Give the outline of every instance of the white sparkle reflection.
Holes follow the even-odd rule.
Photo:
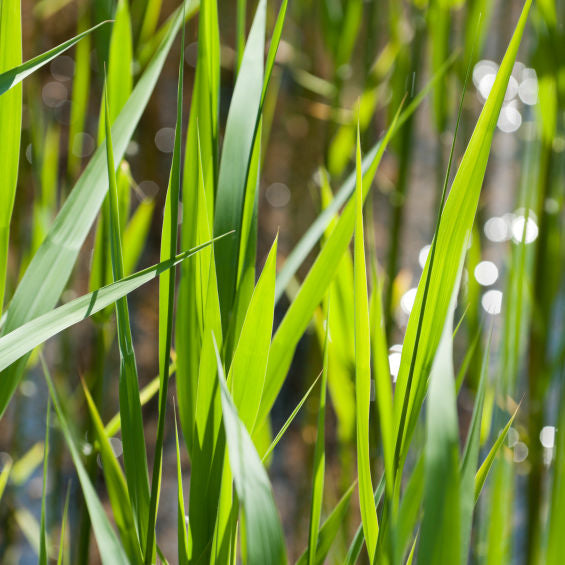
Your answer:
[[[480,285],[485,286],[489,286],[495,283],[498,278],[499,274],[497,266],[493,262],[489,261],[482,261],[475,266],[474,274],[475,278]]]
[[[484,310],[488,313],[492,315],[496,315],[500,314],[502,305],[503,293],[498,290],[489,290],[483,294],[481,301],[482,306]]]

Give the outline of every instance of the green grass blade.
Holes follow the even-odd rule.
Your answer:
[[[273,339],[270,352],[267,373],[258,421],[259,425],[269,412],[282,386],[293,357],[296,346],[307,327],[316,308],[324,296],[339,266],[353,234],[355,223],[355,203],[352,199],[346,207],[308,274],[295,299],[290,306]],[[376,171],[396,125],[398,117],[397,113],[363,178],[363,199],[367,197]]]
[[[427,375],[426,368],[431,366],[443,329],[456,280],[456,276],[465,254],[466,246],[474,220],[494,132],[527,18],[531,1],[527,0],[497,75],[495,83],[485,104],[454,179],[434,237],[434,253],[430,252],[419,286],[406,333],[394,400],[395,424],[397,435],[396,453],[403,459],[418,417],[426,392]],[[428,274],[433,259],[433,273]]]
[[[324,565],[331,546],[337,535],[348,512],[350,501],[356,486],[355,481],[347,490],[322,525],[317,535],[317,542],[315,556],[313,563],[316,565]],[[308,565],[309,549],[307,549],[301,556],[295,565]]]
[[[0,96],[9,90],[23,81],[28,76],[40,68],[45,65],[80,41],[84,37],[108,23],[110,21],[104,21],[86,31],[79,34],[73,38],[46,52],[24,63],[8,69],[4,67],[0,76]]]
[[[351,543],[345,558],[344,565],[354,565],[358,560],[364,545],[363,525],[360,524]],[[383,474],[374,493],[374,499],[375,505],[378,505],[385,491],[385,478]]]
[[[369,307],[368,301],[363,222],[363,191],[360,137],[358,130],[357,135],[356,164],[355,216],[354,257],[355,330],[355,372],[357,461],[359,488],[359,499],[364,535],[370,563],[374,562],[379,529],[373,493],[369,452],[369,421],[371,377]]]
[[[424,497],[424,513],[421,530],[419,557],[423,562],[432,564],[451,563],[455,564],[460,563],[461,550],[460,543],[460,487],[459,464],[459,433],[453,363],[453,318],[459,285],[457,281],[455,286],[447,319],[431,370],[427,409],[427,422],[425,456]],[[461,276],[462,266],[457,277]]]
[[[96,538],[101,559],[104,565],[128,565],[129,561],[106,515],[102,505],[90,480],[87,472],[82,462],[81,456],[73,438],[65,415],[62,409],[49,372],[43,358],[41,358],[43,370],[53,404],[58,417],[60,426],[70,452],[81,486],[90,517],[94,534]]]
[[[0,370],[4,369],[45,341],[67,328],[87,318],[148,282],[156,278],[172,266],[181,262],[202,249],[212,242],[209,242],[191,250],[180,253],[172,260],[168,260],[138,272],[117,282],[80,297],[24,324],[0,338]],[[3,398],[6,404],[8,399]]]
[[[260,0],[246,46],[231,102],[227,120],[220,165],[214,221],[214,233],[223,233],[226,226],[237,231],[237,236],[218,247],[216,254],[216,266],[218,273],[219,293],[222,312],[223,327],[226,328],[232,308],[235,295],[243,209],[248,168],[255,137],[263,83],[264,64],[263,57],[265,38],[266,0]]]
[[[228,390],[219,353],[214,341],[218,368],[218,382],[220,387],[224,429],[235,486],[243,512],[245,524],[246,562],[250,565],[277,565],[286,563],[283,533],[268,477],[245,426],[239,418],[236,408]]]
[[[262,457],[262,461],[265,462],[269,460],[269,458],[276,446],[280,441],[304,404],[309,397],[312,391],[322,376],[321,372],[303,396],[283,425],[267,449]]]
[[[183,175],[183,222],[181,228],[181,244],[185,249],[209,238],[209,226],[213,224],[214,198],[217,176],[219,94],[220,52],[217,5],[215,0],[202,2],[199,16],[198,39],[198,56],[191,102],[185,152],[185,163]],[[208,287],[209,257],[204,254],[196,263],[182,265],[179,284],[175,339],[178,361],[177,391],[180,422],[188,452],[192,452],[197,386],[204,320],[206,291]],[[198,159],[197,166],[193,166],[196,155]]]
[[[0,167],[3,179],[0,194],[0,311],[3,310],[8,256],[10,226],[15,198],[18,175],[22,121],[22,86],[17,86],[13,91],[0,96],[0,124],[2,124],[2,135],[0,139]],[[22,40],[20,3],[16,0],[3,0],[0,9],[0,74],[0,80],[12,66],[22,63]]]
[[[151,562],[152,557],[160,489],[165,420],[169,378],[170,354],[172,343],[173,321],[175,297],[176,270],[173,266],[159,281],[159,356],[160,378],[158,425],[152,476],[147,538],[145,554],[145,561],[147,565]],[[178,233],[179,200],[181,185],[181,155],[184,60],[185,28],[183,24],[182,33],[177,94],[177,109],[173,155],[163,221],[161,241],[161,260],[174,257],[177,253]]]
[[[500,449],[513,422],[521,405],[518,405],[507,423],[501,431],[482,464],[480,466],[475,475],[474,490],[474,499],[476,504],[489,472],[497,454]]]
[[[131,331],[127,299],[125,295],[116,302],[116,312],[118,339],[120,354],[120,371],[119,394],[125,469],[129,495],[136,520],[139,535],[142,545],[145,540],[143,536],[143,524],[148,520],[149,500],[149,487],[147,471],[147,460],[138,382],[137,366]],[[109,219],[109,236],[113,277],[114,281],[123,279],[124,274],[118,193],[115,171],[111,130],[111,118],[108,87],[106,87],[104,104],[106,145],[109,186],[108,196],[105,201],[106,215]]]
[[[275,239],[267,258],[263,270],[252,295],[228,375],[228,383],[234,403],[249,433],[253,433],[265,380],[265,375],[272,332],[274,309],[274,294],[276,267],[277,239]]]
[[[48,311],[55,306],[67,282],[81,247],[92,225],[105,196],[107,187],[105,148],[99,147],[73,189],[54,222],[45,240],[31,262],[18,287],[10,304],[2,331],[5,334]],[[139,81],[113,127],[114,155],[115,162],[120,162],[158,78],[167,54],[182,20],[182,10],[177,10],[165,36],[154,57]],[[0,380],[0,415],[2,415],[23,373],[26,359],[23,359],[2,374]]]
[[[41,510],[40,525],[39,548],[38,563],[41,565],[47,565],[48,559],[48,543],[46,527],[46,507],[47,485],[48,465],[49,443],[50,409],[50,403],[48,398],[46,414],[46,426],[44,446],[43,472],[42,485]]]
[[[95,404],[86,385],[82,381],[82,386],[86,400],[101,458],[105,482],[112,508],[114,518],[126,553],[131,563],[138,564],[143,562],[140,543],[135,523],[134,507],[131,502],[127,484],[113,450],[108,437],[105,433],[103,424]]]
[[[313,475],[310,511],[309,543],[308,548],[308,565],[315,565],[317,554],[319,528],[322,509],[324,486],[325,464],[325,432],[326,404],[328,373],[329,347],[329,332],[330,328],[329,303],[328,303],[325,321],[326,328],[323,352],[323,361],[322,378],[318,411],[316,440],[314,452]],[[273,292],[274,290],[274,280],[273,282]]]

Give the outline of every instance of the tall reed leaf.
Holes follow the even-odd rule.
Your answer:
[[[286,563],[283,533],[268,477],[251,439],[244,425],[238,416],[237,410],[228,390],[219,353],[215,345],[218,370],[218,379],[221,395],[223,422],[231,467],[236,490],[243,510],[247,563],[251,565],[280,565]]]
[[[148,520],[149,502],[149,486],[147,472],[147,459],[145,445],[136,360],[131,331],[127,299],[125,295],[116,302],[116,313],[120,362],[119,396],[124,455],[124,462],[129,495],[135,513],[139,536],[143,544],[143,524]],[[110,108],[108,98],[108,87],[105,91],[105,127],[109,188],[109,192],[105,201],[106,215],[109,220],[109,237],[114,282],[123,279],[124,273],[118,194],[112,144]]]
[[[200,7],[198,34],[198,54],[186,141],[182,191],[183,205],[183,222],[181,228],[181,244],[184,249],[198,244],[200,238],[209,239],[209,233],[203,233],[213,222],[213,210],[217,171],[220,50],[217,7],[216,0],[205,0]],[[192,449],[197,381],[202,340],[204,304],[209,266],[202,256],[199,262],[182,264],[178,295],[175,340],[178,357],[178,370],[177,387],[179,415],[184,438],[189,454]],[[206,192],[201,201],[207,206],[201,207],[200,184]]]
[[[319,527],[322,509],[324,487],[325,463],[325,430],[326,404],[328,373],[329,345],[329,327],[330,321],[329,302],[326,309],[325,326],[325,337],[323,351],[323,361],[322,378],[318,411],[316,440],[314,451],[313,476],[310,512],[309,542],[308,549],[308,565],[312,565],[316,562],[318,541]]]
[[[237,231],[237,236],[217,247],[216,264],[218,276],[220,302],[222,313],[223,327],[226,328],[235,295],[242,217],[248,166],[252,151],[262,91],[264,66],[263,58],[265,38],[266,0],[260,0],[247,42],[229,110],[220,165],[214,221],[214,233],[223,233],[226,226]]]
[[[52,401],[59,420],[59,423],[76,470],[88,510],[103,565],[126,565],[130,563],[105,513],[104,509],[85,468],[79,451],[72,436],[67,419],[64,413],[47,367],[41,356],[42,367]]]
[[[19,165],[22,118],[22,89],[19,85],[11,91],[2,95],[8,88],[10,68],[22,62],[22,40],[20,0],[3,0],[0,9],[0,74],[0,88],[3,76],[6,84],[4,90],[0,90],[0,122],[2,129],[2,134],[0,140],[0,169],[2,173],[2,189],[0,193],[0,311],[3,310],[9,242],[10,223],[15,199]]]
[[[374,561],[379,529],[373,494],[369,453],[369,420],[371,379],[369,311],[365,257],[363,221],[363,190],[360,136],[358,129],[357,134],[356,165],[355,215],[354,258],[355,327],[355,373],[357,462],[359,486],[359,498],[364,535],[370,562]]]
[[[39,548],[38,563],[41,565],[47,565],[48,559],[48,540],[46,528],[46,504],[47,488],[48,466],[49,444],[50,410],[51,410],[49,398],[48,398],[46,414],[46,426],[44,446],[43,477],[41,504],[40,531]]]
[[[453,182],[449,196],[446,201],[435,238],[435,253],[429,255],[420,282],[405,337],[401,362],[394,399],[397,451],[404,457],[426,393],[428,374],[441,336],[460,265],[463,261],[467,243],[474,220],[493,135],[526,22],[532,0],[527,0],[506,53],[498,71],[494,85],[484,106]],[[433,272],[428,276],[432,257],[434,257]],[[425,308],[423,312],[424,294],[426,294]]]
[[[169,379],[170,355],[172,343],[173,319],[175,298],[176,268],[166,272],[159,282],[159,356],[160,378],[158,424],[153,467],[145,562],[147,564],[151,563],[159,498],[162,467],[162,455],[167,398]],[[179,72],[177,91],[177,107],[173,155],[165,206],[161,239],[161,260],[173,257],[177,254],[179,213],[179,200],[181,185],[181,154],[182,116],[185,28],[183,24],[182,33]]]
[[[6,334],[54,307],[68,280],[81,247],[94,221],[105,196],[108,186],[105,171],[106,167],[105,148],[99,147],[68,197],[40,248],[33,258],[16,291],[9,306],[2,333]],[[167,54],[182,20],[182,10],[177,10],[169,28],[152,60],[137,84],[128,101],[118,117],[113,128],[114,160],[120,162],[158,78]],[[26,360],[23,359],[0,376],[0,416],[2,415],[23,373]]]

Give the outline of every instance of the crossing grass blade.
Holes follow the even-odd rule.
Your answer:
[[[347,205],[301,286],[297,295],[287,311],[272,340],[265,384],[258,420],[260,425],[270,411],[283,384],[297,344],[307,327],[316,308],[324,296],[332,280],[353,235],[355,224],[355,203],[353,199]],[[395,128],[399,115],[399,109],[377,150],[363,179],[363,201],[367,198],[378,166]]]
[[[246,562],[250,565],[280,565],[287,562],[285,553],[283,533],[268,477],[245,426],[239,418],[237,411],[226,384],[221,360],[215,341],[214,342],[216,353],[223,419],[230,464],[239,501],[242,508],[245,532],[245,546]]]
[[[490,150],[493,135],[526,22],[531,2],[527,0],[497,75],[491,92],[484,106],[457,172],[437,226],[433,244],[435,251],[429,254],[420,282],[406,332],[394,399],[395,424],[396,436],[395,459],[397,463],[404,458],[426,394],[428,371],[435,354],[446,318],[458,270],[463,260],[469,235],[473,224]],[[433,261],[433,273],[429,273]]]
[[[326,404],[328,373],[330,318],[329,313],[329,301],[326,308],[325,327],[326,325],[325,338],[323,352],[323,364],[320,397],[318,411],[316,441],[314,451],[314,456],[312,490],[310,510],[309,544],[308,547],[308,565],[314,565],[317,558],[317,553],[319,529],[322,509],[324,486],[325,464],[325,443],[326,439],[325,432]]]
[[[54,59],[77,43],[84,37],[103,26],[111,22],[109,20],[100,23],[81,33],[69,40],[50,50],[23,63],[10,68],[6,67],[1,69],[0,78],[0,96],[16,86],[31,74]]]
[[[108,187],[107,182],[105,148],[99,147],[75,185],[55,220],[45,240],[33,258],[17,289],[7,310],[7,316],[1,331],[4,335],[53,308],[60,296],[69,278],[79,252],[101,206]],[[113,126],[114,162],[120,162],[158,78],[167,54],[182,20],[182,10],[178,9],[155,55],[137,84]],[[23,373],[26,357],[2,373],[0,380],[0,416],[3,414]]]
[[[308,398],[322,376],[322,371],[308,389],[276,435],[262,457],[264,463],[268,461],[270,456],[275,448],[282,438],[300,410]]]
[[[220,238],[215,239],[193,249],[178,254],[174,259],[165,261],[143,270],[112,284],[78,298],[45,314],[25,323],[14,330],[0,337],[0,370],[4,369],[31,351],[37,346],[69,327],[87,318],[148,282],[156,278],[172,266],[178,264]]]
[[[474,487],[474,499],[476,504],[490,470],[495,460],[496,456],[503,444],[509,430],[517,414],[520,407],[520,404],[519,404],[505,426],[500,432],[495,442],[489,451],[483,462],[480,466],[475,476]]]
[[[0,124],[2,124],[2,135],[0,139],[0,168],[3,178],[0,194],[0,311],[3,311],[8,255],[10,226],[15,198],[18,175],[22,120],[22,86],[18,86],[10,92],[0,96]],[[20,2],[16,0],[3,0],[0,10],[0,74],[0,80],[12,66],[22,63],[22,39]]]
[[[131,502],[127,484],[118,462],[115,456],[109,439],[105,432],[103,424],[96,406],[84,381],[81,381],[93,427],[101,458],[106,487],[108,492],[115,522],[125,551],[130,562],[138,565],[143,562],[142,553],[134,516],[134,507]]]
[[[314,561],[314,565],[323,565],[326,561],[327,556],[349,510],[350,501],[356,486],[356,482],[354,482],[343,495],[322,525],[317,535],[317,542]],[[301,556],[295,565],[307,565],[309,554],[308,548]]]
[[[8,459],[4,464],[0,473],[0,501],[1,501],[8,482],[13,465],[12,459]]]
[[[102,505],[85,469],[78,449],[73,438],[65,415],[63,411],[50,374],[42,356],[41,363],[51,399],[58,417],[59,423],[74,464],[89,513],[101,560],[104,565],[127,565],[129,561],[106,515]]]
[[[314,221],[286,259],[285,263],[278,274],[275,300],[276,304],[283,295],[288,284],[295,275],[298,269],[320,239],[334,216],[348,200],[355,190],[355,170],[345,180],[331,204]],[[453,54],[431,79],[397,118],[394,130],[398,130],[419,106],[433,87],[454,63],[457,54]],[[386,147],[390,137],[394,132],[389,128],[385,134],[366,154],[363,160],[362,166],[364,177],[364,185],[370,187],[374,174],[375,164],[378,165],[379,157]]]
[[[176,274],[176,268],[174,267],[159,280],[159,357],[160,379],[158,424],[152,477],[147,536],[146,540],[145,563],[149,565],[152,558],[162,470],[162,456],[169,378],[170,354],[172,343],[173,321],[175,298]],[[181,148],[184,59],[185,28],[183,24],[182,33],[177,94],[177,109],[173,155],[163,221],[161,240],[161,259],[174,257],[177,252],[178,234],[179,201],[181,185]]]
[[[357,460],[359,487],[359,499],[364,535],[370,563],[374,563],[379,528],[373,494],[369,450],[369,421],[371,377],[369,309],[367,290],[367,278],[365,258],[363,219],[363,191],[360,134],[357,130],[356,169],[355,216],[354,257],[355,330],[355,372]]]
[[[119,395],[124,455],[124,463],[129,496],[136,517],[139,539],[143,545],[144,539],[142,525],[148,520],[149,502],[149,486],[147,472],[147,459],[140,399],[136,358],[131,331],[127,298],[124,296],[115,303],[120,361]],[[104,98],[105,130],[109,187],[108,195],[105,201],[105,213],[109,221],[109,236],[113,277],[114,281],[123,279],[124,271],[117,181],[116,181],[111,130],[111,117],[107,81]],[[98,421],[94,416],[96,430]]]

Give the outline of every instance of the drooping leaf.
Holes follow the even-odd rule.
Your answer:
[[[278,565],[286,563],[283,534],[279,516],[274,501],[271,486],[266,472],[245,426],[239,418],[237,411],[226,384],[222,364],[215,342],[218,371],[218,381],[220,389],[224,429],[235,486],[242,509],[245,526],[246,562],[250,565]]]

